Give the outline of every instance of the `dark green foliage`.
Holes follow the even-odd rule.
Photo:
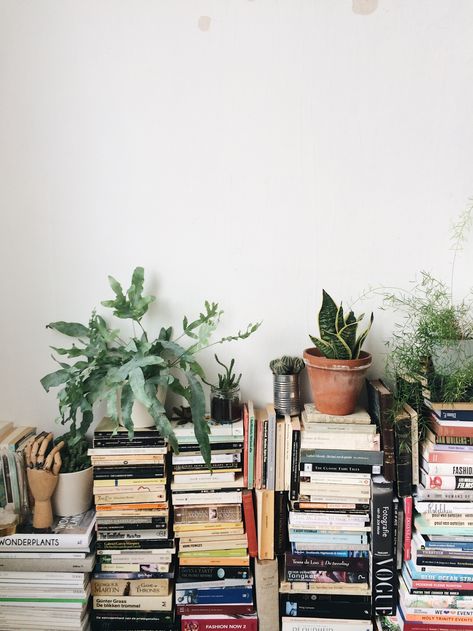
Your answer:
[[[351,309],[345,316],[342,305],[338,306],[327,292],[323,289],[323,296],[322,305],[319,312],[318,319],[320,337],[309,336],[313,343],[326,358],[335,359],[358,359],[364,342],[370,330],[374,317],[372,313],[369,324],[366,330],[357,337],[357,332],[358,326],[365,316],[363,315],[356,317]]]
[[[44,377],[41,382],[46,391],[54,387],[61,387],[58,393],[60,418],[63,424],[70,423],[74,438],[80,433],[84,437],[93,419],[93,406],[100,401],[106,401],[108,416],[118,425],[120,417],[132,438],[133,428],[131,412],[135,400],[139,400],[147,409],[160,433],[168,440],[174,451],[178,452],[178,444],[165,410],[156,396],[157,386],[164,386],[183,397],[190,405],[195,432],[205,462],[210,465],[210,446],[208,436],[208,424],[205,418],[205,397],[201,383],[205,373],[194,357],[204,348],[225,342],[245,339],[258,329],[261,323],[251,324],[244,330],[211,343],[211,338],[219,323],[222,312],[217,303],[205,302],[205,310],[191,322],[184,316],[181,336],[173,339],[172,327],[162,327],[156,339],[150,339],[141,322],[155,296],[143,296],[144,270],[138,266],[134,271],[129,289],[125,293],[120,283],[110,275],[109,281],[116,298],[101,303],[112,310],[116,317],[129,320],[140,328],[140,335],[131,336],[126,342],[121,338],[119,330],[110,328],[104,318],[93,311],[88,324],[57,322],[49,324],[48,328],[77,339],[69,348],[53,348],[57,354],[73,361],[69,363],[59,361],[60,369]],[[183,345],[180,339],[188,337],[192,344]]]
[[[233,371],[235,360],[236,359],[232,359],[229,366],[226,365],[217,358],[219,357],[215,354],[214,356],[217,363],[224,368],[225,372],[218,374],[218,384],[216,385],[211,384],[204,380],[206,384],[219,389],[223,393],[227,393],[233,390],[238,387],[242,376],[241,372],[237,378],[236,374]]]
[[[90,459],[87,454],[88,444],[85,434],[79,429],[72,426],[68,432],[55,440],[55,445],[64,440],[64,445],[60,451],[62,462],[60,473],[70,473],[80,471],[88,468],[92,465]]]
[[[270,362],[269,366],[274,375],[282,375],[297,374],[301,372],[305,367],[303,359],[298,357],[286,356],[282,356],[281,358],[275,359]]]

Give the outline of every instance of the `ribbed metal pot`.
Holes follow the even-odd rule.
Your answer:
[[[274,406],[277,413],[282,415],[286,414],[293,415],[299,414],[301,410],[300,402],[299,383],[299,374],[279,375],[273,375],[274,395]]]

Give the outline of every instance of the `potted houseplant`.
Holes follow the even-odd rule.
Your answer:
[[[216,354],[214,356],[217,363],[224,368],[224,372],[218,374],[218,383],[214,384],[204,381],[211,387],[210,401],[211,413],[211,417],[215,422],[224,424],[236,422],[241,419],[240,388],[241,372],[237,377],[233,370],[236,359],[232,359],[228,366],[221,362]]]
[[[364,376],[372,361],[371,354],[361,350],[373,322],[373,313],[368,326],[357,338],[357,329],[364,316],[355,316],[352,310],[345,314],[341,303],[339,307],[324,289],[322,303],[318,316],[319,337],[309,336],[316,347],[306,349],[303,355],[308,371],[312,391],[316,407],[320,412],[337,415],[347,415],[354,411],[358,397],[364,382]]]
[[[299,373],[305,368],[304,360],[300,357],[282,356],[283,357],[272,360],[269,365],[273,375],[274,406],[277,413],[281,415],[287,414],[292,415],[296,415],[300,413]]]
[[[245,339],[258,329],[259,324],[249,324],[245,330],[212,342],[211,338],[219,323],[222,313],[218,304],[206,302],[204,311],[193,321],[184,316],[181,335],[175,337],[172,327],[162,327],[157,335],[151,335],[144,327],[143,319],[155,297],[143,295],[144,271],[141,266],[134,270],[129,289],[125,292],[117,280],[109,275],[109,283],[115,295],[113,299],[104,301],[102,305],[112,310],[115,317],[131,322],[135,333],[124,339],[118,329],[111,328],[102,316],[93,311],[87,325],[73,322],[52,322],[47,327],[74,339],[70,347],[52,349],[62,358],[67,358],[71,363],[60,361],[60,369],[44,377],[41,382],[46,391],[53,387],[61,387],[58,393],[61,421],[65,423],[72,422],[74,428],[85,428],[84,435],[92,421],[94,405],[100,401],[106,402],[108,415],[117,425],[121,420],[132,438],[134,426],[133,410],[137,402],[145,408],[152,422],[177,453],[178,444],[158,391],[160,385],[183,397],[190,405],[195,434],[205,462],[210,465],[209,427],[205,417],[205,396],[202,384],[205,374],[195,357],[200,351],[216,344]],[[78,423],[78,415],[82,415],[82,421]]]
[[[55,444],[64,441],[64,445],[60,450],[62,463],[60,472],[58,476],[58,482],[52,500],[53,514],[60,516],[70,516],[85,512],[91,507],[93,496],[93,470],[89,456],[87,455],[88,443],[84,432],[85,426],[77,427],[73,424],[67,433],[56,439]]]

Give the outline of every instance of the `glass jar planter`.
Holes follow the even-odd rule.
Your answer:
[[[241,420],[240,390],[239,386],[228,390],[222,390],[212,385],[211,390],[210,399],[211,417],[215,422],[223,424],[227,423],[231,423]]]

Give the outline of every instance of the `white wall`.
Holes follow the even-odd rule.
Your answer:
[[[261,403],[272,397],[268,360],[283,353],[300,353],[309,343],[322,287],[346,301],[377,284],[405,286],[422,267],[449,279],[448,229],[453,218],[465,208],[473,191],[473,2],[469,0],[358,0],[357,4],[378,9],[365,16],[353,11],[352,0],[0,0],[0,288],[0,417],[52,427],[56,411],[55,395],[43,393],[38,379],[54,368],[47,346],[55,341],[44,324],[57,319],[86,320],[92,307],[111,294],[105,277],[110,273],[125,281],[138,263],[148,271],[148,288],[159,292],[159,304],[149,324],[157,326],[197,312],[205,298],[220,301],[226,313],[222,332],[227,333],[252,320],[263,319],[263,328],[251,339],[220,351],[223,358],[235,356],[244,375],[243,394]],[[378,311],[367,348],[375,353],[377,373],[383,366],[383,342],[392,329],[392,315]],[[459,262],[456,281],[459,291],[469,286],[473,259],[473,238]],[[376,299],[357,306],[366,310],[378,306]]]

